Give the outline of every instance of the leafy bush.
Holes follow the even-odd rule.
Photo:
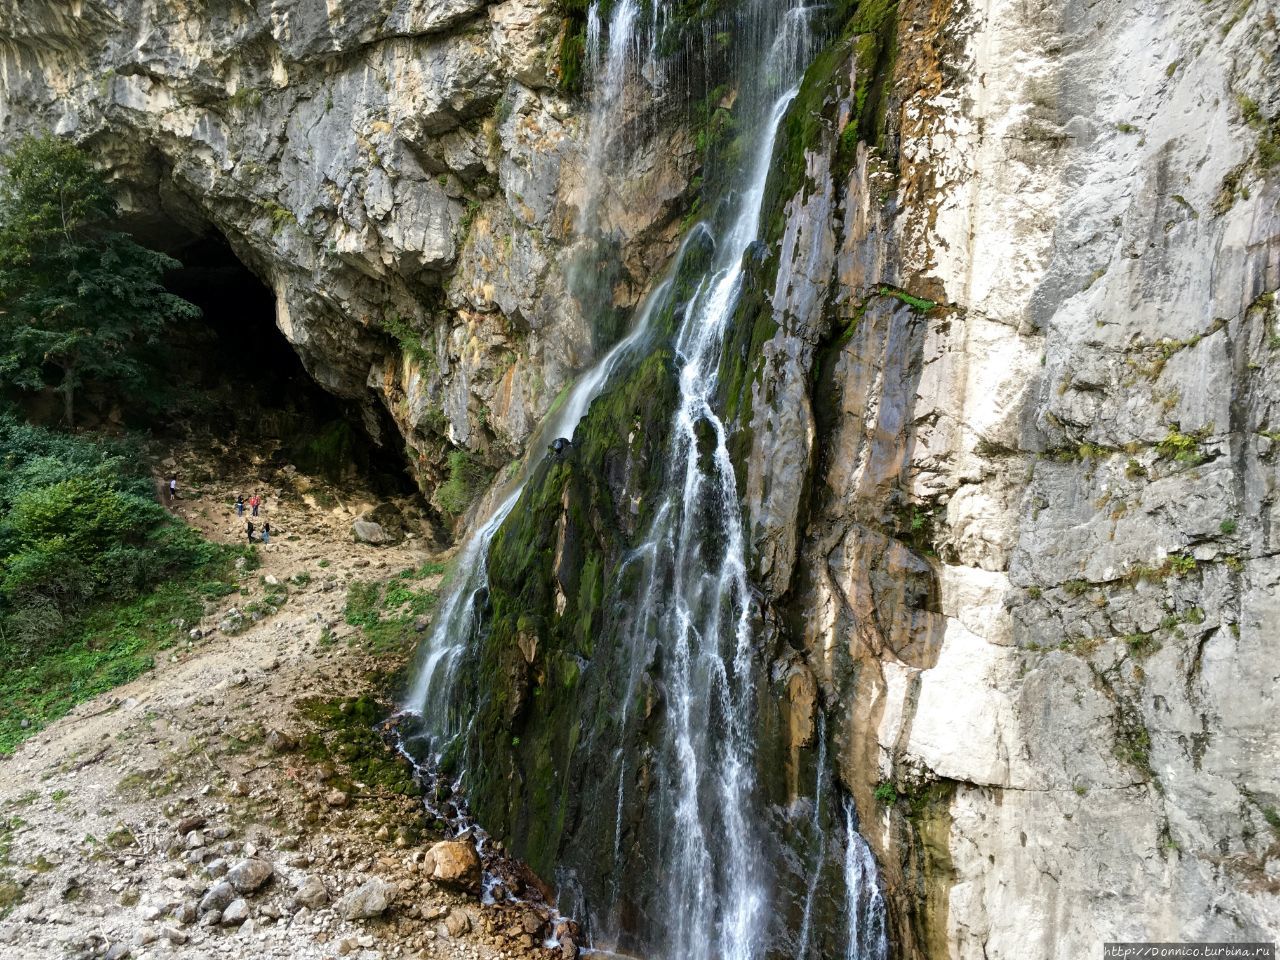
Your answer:
[[[179,623],[200,618],[202,597],[228,592],[226,580],[234,552],[206,542],[155,502],[153,482],[141,465],[141,457],[126,444],[99,437],[73,437],[30,426],[0,412],[0,665],[0,752],[9,751],[25,734],[19,723],[26,718],[32,730],[90,696],[132,678],[150,667],[152,650],[172,642]]]

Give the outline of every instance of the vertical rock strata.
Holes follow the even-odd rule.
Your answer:
[[[780,135],[764,222],[722,362],[719,404],[732,436],[770,684],[759,692],[760,782],[778,888],[772,930],[779,958],[810,907],[816,945],[837,950],[843,837],[835,786],[852,797],[882,870],[899,957],[1091,957],[1102,940],[1274,940],[1280,927],[1280,722],[1277,717],[1280,569],[1270,521],[1277,481],[1280,217],[1280,31],[1274,6],[1261,0],[849,1],[835,4],[838,34],[811,68]],[[582,196],[583,116],[555,87],[561,19],[548,0],[329,3],[149,0],[47,4],[0,0],[3,136],[43,126],[82,137],[109,160],[140,226],[167,240],[216,228],[277,292],[277,321],[319,381],[343,396],[372,397],[390,409],[428,486],[442,475],[442,442],[497,461],[518,452],[561,388],[606,337],[568,294],[564,252]],[[471,718],[451,764],[467,756],[471,806],[601,936],[639,947],[664,919],[651,797],[663,711],[662,666],[618,645],[640,583],[630,553],[647,529],[676,396],[669,333],[708,253],[692,239],[647,353],[595,404],[569,452],[544,461],[492,546],[487,624],[451,708]],[[637,145],[603,212],[623,269],[607,300],[628,308],[668,254],[689,200],[697,135],[676,126]],[[835,781],[817,770],[824,736]]]
[[[887,877],[897,938],[907,955],[1081,957],[1105,940],[1274,939],[1279,923],[1280,722],[1276,718],[1277,564],[1271,548],[1276,291],[1280,283],[1278,136],[1277,13],[1262,3],[955,4],[902,0],[896,13],[896,62],[874,57],[854,24],[841,63],[815,66],[790,131],[801,149],[777,187],[783,212],[761,279],[759,312],[742,318],[741,384],[728,401],[736,407],[756,577],[790,644],[790,750],[814,750],[813,687],[836,721],[840,771]],[[865,115],[883,78],[883,121]]]

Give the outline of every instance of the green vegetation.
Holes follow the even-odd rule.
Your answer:
[[[425,615],[434,609],[438,599],[436,592],[413,586],[412,582],[439,573],[438,565],[428,564],[417,570],[411,569],[403,572],[389,582],[357,581],[350,585],[344,612],[344,619],[347,624],[361,628],[366,643],[376,651],[406,652],[411,646],[415,635],[414,625],[417,618]]]
[[[94,171],[86,155],[68,141],[54,137],[24,138],[3,159],[0,189],[0,383],[25,391],[54,390],[62,396],[64,423],[74,426],[76,392],[87,383],[122,391],[140,387],[146,380],[145,350],[170,322],[199,316],[197,308],[166,291],[162,283],[165,272],[180,265],[173,259],[140,246],[129,235],[109,229],[118,210],[101,176]]]
[[[1207,434],[1206,430],[1185,434],[1171,428],[1168,435],[1156,445],[1161,456],[1184,464],[1197,465],[1208,459],[1200,447]]]
[[[879,294],[896,299],[910,307],[921,312],[927,312],[936,308],[938,304],[934,301],[912,295],[904,291],[882,284],[878,289]]]
[[[444,511],[453,516],[459,516],[467,511],[488,485],[493,475],[492,471],[470,452],[462,449],[454,449],[448,456],[449,477],[436,491],[436,500]]]
[[[404,355],[414,360],[424,367],[433,367],[436,361],[434,353],[426,344],[423,334],[396,312],[389,312],[383,316],[382,325],[396,340]]]
[[[1259,133],[1258,150],[1258,163],[1264,171],[1268,171],[1273,167],[1280,163],[1280,117],[1269,119],[1265,117],[1258,102],[1242,93],[1235,96],[1242,117],[1248,125]]]
[[[227,593],[234,551],[211,545],[169,515],[154,499],[152,481],[143,469],[139,452],[122,443],[65,436],[0,416],[0,664],[0,753],[10,752],[21,739],[89,697],[133,678],[151,667],[155,651],[173,644],[183,625],[200,619],[203,599]]]
[[[391,709],[369,695],[354,698],[329,700],[318,698],[302,701],[299,705],[299,713],[314,725],[314,729],[301,739],[300,748],[306,757],[316,763],[337,761],[342,767],[329,782],[330,786],[348,793],[360,794],[418,796],[421,792],[408,761],[394,752],[379,734],[380,725],[391,715]]]
[[[277,232],[287,224],[297,224],[297,218],[293,212],[274,200],[269,200],[262,203],[262,209],[265,214],[272,222],[273,232]]]
[[[898,793],[894,784],[890,781],[883,781],[876,786],[874,793],[874,798],[877,803],[883,806],[892,806],[897,803],[898,797]]]

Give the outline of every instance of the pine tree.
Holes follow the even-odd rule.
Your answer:
[[[199,317],[199,309],[164,289],[163,274],[181,265],[175,259],[137,244],[128,234],[111,229],[119,210],[105,183],[82,151],[65,139],[45,136],[22,139],[2,160],[4,169],[0,176],[0,381],[27,390],[53,389],[62,395],[65,426],[74,427],[76,392],[89,381],[124,389],[140,385],[146,373],[140,352],[172,321]]]

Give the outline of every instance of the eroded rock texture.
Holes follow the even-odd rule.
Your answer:
[[[780,136],[764,223],[725,351],[717,401],[732,433],[770,685],[760,692],[760,785],[778,877],[773,949],[783,957],[800,920],[813,849],[826,858],[812,904],[815,930],[842,930],[840,815],[816,762],[833,758],[883,872],[900,957],[1092,957],[1103,940],[1274,940],[1280,927],[1280,728],[1276,710],[1280,564],[1271,518],[1277,480],[1280,92],[1277,11],[1262,0],[867,1],[832,5],[839,33],[810,72]],[[393,414],[428,485],[441,475],[444,441],[492,460],[517,452],[568,377],[606,340],[569,293],[570,264],[601,253],[574,240],[586,189],[582,110],[557,92],[553,54],[562,25],[548,0],[314,3],[0,2],[5,136],[43,124],[94,144],[129,191],[139,224],[171,237],[216,227],[278,292],[278,321],[320,381],[339,394],[377,397]],[[593,918],[606,933],[667,922],[657,884],[641,873],[660,858],[645,802],[661,770],[651,742],[664,712],[661,669],[612,644],[639,592],[628,558],[650,520],[674,394],[673,356],[662,339],[597,402],[568,456],[545,461],[493,545],[487,628],[455,708],[475,712],[471,803],[487,826],[548,877],[568,861],[561,894],[612,889],[613,915]],[[613,306],[632,306],[687,213],[694,137],[675,130],[634,138],[629,170],[603,194]],[[615,756],[638,757],[615,812]]]
[[[1276,11],[1267,4],[901,2],[885,122],[854,146],[844,131],[877,67],[856,36],[825,81],[802,164],[782,192],[786,221],[777,238],[768,339],[757,333],[738,421],[750,444],[742,462],[757,581],[783,617],[839,726],[840,768],[892,890],[897,938],[909,955],[1081,957],[1106,940],[1273,939],[1280,924],[1276,810],[1280,803],[1280,723],[1276,718],[1277,565],[1269,520],[1274,498],[1275,294],[1280,281],[1280,183],[1275,162],[1280,76],[1270,51],[1278,42]],[[791,747],[809,747],[814,736],[811,696],[793,697]]]
[[[443,477],[450,451],[462,451],[492,469],[516,455],[558,392],[617,333],[581,302],[607,262],[606,290],[588,294],[623,307],[633,302],[673,236],[672,218],[688,184],[693,152],[686,133],[669,128],[665,143],[631,153],[597,210],[605,249],[579,250],[575,221],[584,202],[583,100],[560,94],[558,56],[564,23],[553,0],[383,0],[193,3],[186,0],[85,0],[70,4],[8,0],[0,5],[1,137],[47,128],[85,143],[118,183],[138,234],[179,254],[192,237],[217,230],[277,294],[277,322],[318,382],[337,394],[387,407],[428,491]],[[589,281],[571,290],[565,272],[575,262]]]

